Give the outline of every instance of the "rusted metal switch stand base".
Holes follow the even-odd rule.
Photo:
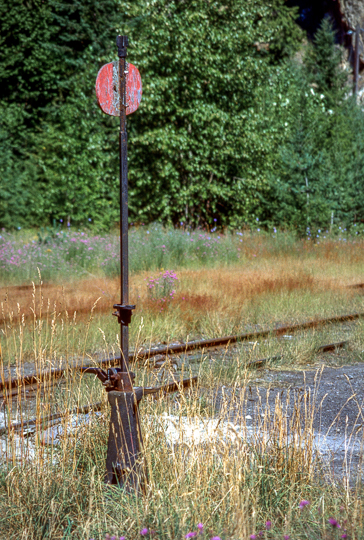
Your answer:
[[[105,479],[107,484],[118,484],[125,487],[128,492],[142,492],[145,485],[146,474],[142,456],[142,439],[138,413],[138,409],[139,403],[143,396],[143,388],[138,388],[128,392],[112,391],[108,392],[108,398],[111,410],[108,450],[106,464],[106,475]]]

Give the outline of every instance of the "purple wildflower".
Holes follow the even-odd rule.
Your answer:
[[[306,506],[310,504],[310,502],[306,500],[302,500],[299,504],[299,508],[302,509]]]
[[[118,539],[121,540],[125,540],[125,536],[122,536]]]
[[[185,536],[186,539],[192,538],[197,535],[197,532],[194,531],[187,533]]]
[[[266,523],[266,530],[268,531],[270,530],[272,525],[271,521],[268,520]]]
[[[221,540],[221,538],[217,536],[213,537],[212,536],[211,540]]]
[[[144,536],[148,534],[149,532],[148,528],[144,528],[140,531],[140,535]]]
[[[345,533],[341,535],[341,538],[346,539],[347,538],[347,534]]]
[[[284,540],[290,540],[290,535],[284,535]]]
[[[204,529],[204,527],[202,523],[199,523],[197,526],[197,527],[199,530],[199,531],[201,535]]]
[[[250,535],[250,540],[256,540],[257,538],[258,537],[254,534]]]
[[[335,518],[329,518],[328,520],[330,524],[333,528],[339,528],[337,529],[341,528],[341,527],[338,522]]]

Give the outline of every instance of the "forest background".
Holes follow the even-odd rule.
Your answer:
[[[343,63],[343,50],[337,45],[330,21],[326,18],[310,44],[296,21],[298,12],[280,0],[136,0],[121,2],[117,0],[14,0],[10,3],[0,0],[0,226],[10,229],[60,222],[108,228],[118,221],[118,119],[105,116],[97,105],[93,86],[100,66],[117,58],[115,40],[117,33],[129,35],[128,59],[139,68],[143,83],[143,98],[139,111],[128,117],[129,145],[130,221],[136,224],[157,221],[173,225],[241,228],[258,222],[262,227],[292,227],[300,233],[340,223],[348,227],[364,219],[364,200],[360,197],[364,167],[364,113],[351,95],[348,70]]]

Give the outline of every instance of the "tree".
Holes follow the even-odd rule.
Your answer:
[[[80,112],[96,111],[96,106],[93,102],[93,81],[86,78],[91,66],[97,73],[97,67],[112,49],[120,16],[117,0],[105,0],[101,3],[95,0],[76,1],[72,0],[15,0],[10,3],[0,0],[0,175],[0,225],[12,226],[39,224],[70,211],[61,194],[69,191],[69,185],[75,186],[75,168],[66,171],[64,165],[70,157],[65,156],[67,144],[60,145],[61,140],[73,143],[72,148],[79,148],[77,159],[83,160],[81,171],[84,167],[83,151],[86,147],[84,122],[79,122]],[[90,177],[95,160],[90,160],[88,173],[77,177],[80,192]],[[94,197],[88,199],[82,196],[83,220],[93,211],[90,205]],[[81,207],[74,200],[73,211],[79,220],[81,215]],[[110,185],[106,180],[103,192],[110,192]],[[105,121],[99,117],[99,126]],[[94,126],[89,123],[86,132]],[[87,94],[88,104],[83,103]],[[48,150],[47,159],[43,155]]]
[[[299,42],[300,31],[294,20],[294,11],[289,11],[282,0],[253,2],[246,0],[218,0],[213,2],[204,0],[153,0],[148,3],[140,1],[131,11],[139,16],[137,24],[129,27],[131,47],[130,56],[140,69],[144,83],[143,101],[137,114],[131,119],[130,154],[130,210],[134,220],[142,221],[158,219],[175,223],[182,221],[197,225],[211,224],[217,219],[219,225],[241,225],[253,219],[252,213],[259,200],[259,193],[266,181],[266,172],[273,152],[271,135],[260,105],[270,75],[277,67]],[[281,37],[283,31],[287,38],[282,44]],[[296,36],[291,42],[288,37]]]
[[[275,149],[276,140],[261,106],[271,74],[283,64],[299,44],[301,33],[294,21],[298,11],[286,7],[284,0],[214,0],[134,0],[130,2],[79,0],[15,0],[9,10],[5,0],[0,0],[1,30],[0,69],[0,112],[5,127],[0,140],[0,155],[7,156],[3,171],[4,196],[23,203],[0,206],[0,222],[8,225],[26,219],[29,224],[71,216],[72,221],[82,223],[90,217],[105,225],[117,218],[117,120],[108,118],[98,110],[94,96],[94,82],[99,66],[115,58],[115,29],[130,36],[129,57],[140,69],[145,88],[140,110],[129,119],[130,193],[130,215],[132,221],[158,220],[175,223],[182,220],[194,224],[210,224],[217,218],[220,225],[240,225],[253,219],[254,208],[258,205]],[[17,128],[6,113],[9,105],[19,111]]]
[[[334,43],[336,34],[329,18],[324,19],[313,40],[313,44],[308,47],[305,62],[308,80],[318,91],[327,97],[329,107],[333,108],[344,98],[347,75],[341,67],[342,57],[342,51],[340,47]]]

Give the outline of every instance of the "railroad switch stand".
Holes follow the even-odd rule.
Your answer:
[[[106,370],[95,368],[86,368],[83,372],[94,373],[100,379],[106,390],[111,408],[111,412],[105,477],[106,483],[122,485],[129,492],[143,492],[146,480],[146,474],[142,454],[142,437],[138,413],[138,407],[145,389],[132,387],[135,376],[129,369],[129,326],[135,305],[129,305],[128,240],[128,184],[126,116],[137,109],[141,101],[142,87],[139,71],[131,64],[126,62],[128,42],[127,36],[117,36],[117,44],[119,61],[104,65],[99,71],[96,82],[96,93],[99,105],[106,114],[120,117],[119,145],[120,163],[120,250],[121,272],[121,302],[113,306],[116,311],[112,314],[117,317],[120,325],[120,342],[121,348],[120,367]]]

